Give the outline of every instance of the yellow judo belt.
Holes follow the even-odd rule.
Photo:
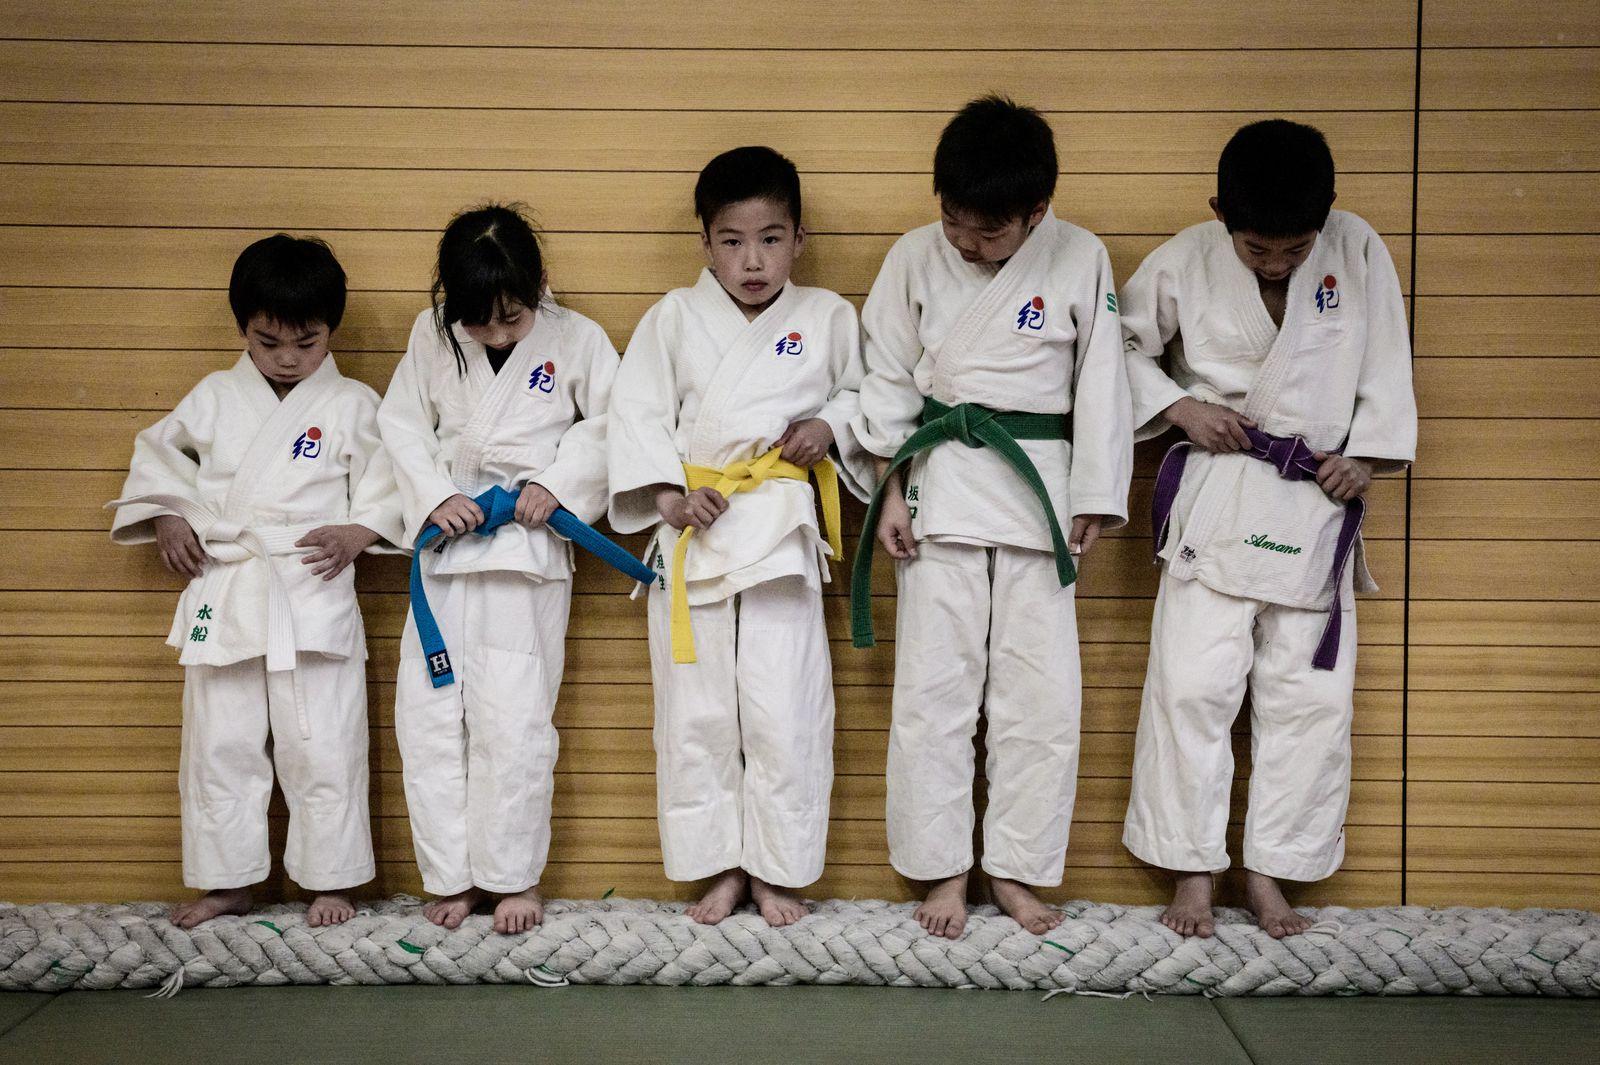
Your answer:
[[[808,469],[782,459],[778,447],[754,459],[733,463],[721,469],[684,464],[688,492],[710,487],[729,500],[738,493],[752,490],[769,479],[808,480],[811,475],[816,476],[828,544],[833,558],[842,558],[841,515],[837,470],[827,458]],[[670,625],[673,660],[678,663],[695,663],[696,659],[685,576],[685,568],[688,545],[696,530],[691,525],[682,530],[674,549],[671,582]]]

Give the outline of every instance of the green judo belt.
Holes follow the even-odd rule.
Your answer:
[[[1016,441],[1070,439],[1071,415],[996,411],[971,402],[949,406],[927,397],[921,414],[920,425],[894,456],[869,504],[852,570],[851,589],[852,638],[856,647],[871,647],[875,643],[871,613],[871,577],[872,559],[884,488],[891,476],[921,452],[954,440],[973,448],[986,446],[996,451],[1034,493],[1042,508],[1049,528],[1058,577],[1063,588],[1076,580],[1076,570],[1047,489],[1035,465]]]

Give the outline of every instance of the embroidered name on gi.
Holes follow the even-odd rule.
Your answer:
[[[534,367],[529,377],[528,390],[532,393],[541,394],[548,394],[552,392],[555,386],[555,378],[556,368],[553,361],[547,361]]]
[[[1334,275],[1330,274],[1324,277],[1315,294],[1315,302],[1319,315],[1328,310],[1338,307],[1340,302],[1340,295],[1337,285],[1337,280]]]
[[[1017,314],[1016,323],[1016,328],[1020,329],[1024,328],[1037,331],[1042,329],[1044,322],[1044,300],[1041,296],[1036,295],[1023,305]]]
[[[781,358],[791,358],[800,357],[804,351],[804,340],[802,334],[798,331],[789,331],[778,336],[774,345],[775,355]]]
[[[301,458],[311,459],[320,456],[323,431],[318,427],[312,426],[299,435],[293,443],[291,461],[297,460]]]
[[[1295,555],[1302,553],[1301,547],[1277,543],[1272,541],[1264,534],[1258,534],[1254,536],[1246,538],[1244,542],[1249,546],[1284,554]]]

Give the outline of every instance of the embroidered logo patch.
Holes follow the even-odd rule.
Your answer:
[[[1021,329],[1025,328],[1036,331],[1041,330],[1044,323],[1044,301],[1042,296],[1036,295],[1023,305],[1017,313],[1016,328]]]
[[[1196,559],[1197,555],[1194,549],[1190,546],[1185,545],[1180,549],[1179,554],[1181,560],[1185,562],[1192,562]]]
[[[800,357],[804,351],[804,340],[802,334],[796,330],[778,335],[774,345],[775,356],[789,358]]]
[[[555,378],[556,368],[553,361],[547,361],[534,367],[529,378],[528,388],[530,392],[548,394],[552,392],[555,386]]]
[[[1317,310],[1319,314],[1339,306],[1340,298],[1336,277],[1330,273],[1324,277],[1315,294],[1315,299]]]
[[[1303,553],[1301,547],[1273,542],[1264,534],[1258,534],[1251,537],[1247,537],[1244,542],[1250,546],[1273,552],[1290,555],[1297,555]]]
[[[311,426],[297,437],[292,447],[291,462],[300,458],[312,459],[320,455],[322,439],[322,431],[319,427]]]

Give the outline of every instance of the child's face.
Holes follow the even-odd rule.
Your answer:
[[[734,203],[716,212],[702,233],[702,245],[712,272],[726,291],[739,303],[750,308],[762,308],[776,298],[789,278],[794,263],[803,248],[805,234],[804,227],[795,227],[786,205],[763,199],[749,199]]]
[[[1250,230],[1237,230],[1230,235],[1237,257],[1264,282],[1282,282],[1309,257],[1318,234],[1316,230],[1286,237],[1269,237]]]
[[[1240,229],[1229,232],[1238,259],[1261,280],[1271,283],[1283,281],[1309,257],[1319,232],[1315,230],[1285,237],[1270,237],[1251,230]],[[1218,220],[1226,224],[1226,219],[1221,211],[1216,197],[1211,197],[1209,204]]]
[[[1006,261],[1018,251],[1031,232],[1044,217],[1049,204],[1041,202],[1026,216],[998,222],[959,208],[941,204],[941,221],[945,238],[961,255],[964,261],[971,263],[997,264]]]
[[[331,332],[325,323],[315,322],[300,326],[288,326],[258,311],[247,323],[243,334],[251,360],[260,373],[275,384],[289,386],[297,383],[316,371],[328,355]]]
[[[497,305],[494,315],[487,323],[476,325],[461,323],[462,329],[472,340],[489,348],[502,349],[514,346],[527,336],[533,329],[536,312],[519,301],[511,300]]]

